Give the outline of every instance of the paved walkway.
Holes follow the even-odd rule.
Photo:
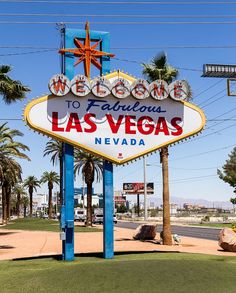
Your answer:
[[[32,257],[50,255],[61,255],[61,242],[59,238],[59,233],[38,231],[25,231],[0,229],[0,260],[14,259],[28,257]],[[230,256],[236,256],[236,253],[226,252],[222,251],[218,245],[217,241],[200,239],[187,237],[181,237],[182,241],[181,245],[166,246],[158,244],[160,238],[158,233],[154,241],[148,241],[144,242],[133,240],[132,236],[134,231],[127,229],[115,227],[115,240],[114,244],[116,252],[121,251],[138,251],[136,252],[145,251],[171,251],[178,252],[197,253]],[[75,233],[75,253],[81,253],[102,252],[103,248],[103,232],[89,232],[87,233]]]

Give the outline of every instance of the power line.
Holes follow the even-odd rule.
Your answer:
[[[93,5],[108,5],[106,4],[115,5],[121,5],[119,4],[126,5],[175,5],[173,6],[180,5],[211,5],[235,5],[236,3],[235,1],[229,2],[231,1],[162,1],[164,2],[158,1],[62,1],[36,0],[0,0],[0,2],[5,3],[30,3],[34,4],[38,3],[59,4],[65,4],[86,5],[88,4]]]
[[[187,178],[184,180],[178,180],[180,181],[176,180],[170,181],[170,184],[176,184],[189,182],[191,179],[191,182],[203,181],[205,180],[214,179],[214,178],[219,176],[216,175],[211,175],[207,176],[203,176],[195,179],[193,177],[192,179],[190,178],[187,179]]]
[[[214,103],[223,98],[227,96],[225,93],[224,95],[219,97],[216,99],[201,107],[203,109]]]
[[[211,100],[223,92],[225,92],[225,89],[222,90],[213,95],[207,99],[203,101],[200,103],[199,102],[199,106],[204,106],[205,103]],[[209,88],[206,90],[202,92],[204,92],[208,90]],[[211,86],[210,88],[212,88]]]
[[[111,47],[112,50],[147,50],[164,49],[162,48],[171,49],[235,49],[236,45],[205,45],[207,46],[201,45],[167,45],[163,44],[163,45],[148,47],[137,47],[139,46],[131,47]],[[50,47],[30,46],[23,46],[16,45],[18,46],[12,45],[0,45],[0,49],[6,49],[10,48],[15,49],[50,49],[59,50],[59,48],[54,47]],[[125,61],[129,61],[130,60],[120,59],[117,58],[117,60]],[[215,84],[217,84],[225,79],[222,79]],[[132,62],[142,63],[143,62],[133,61]],[[199,70],[197,71],[203,71],[201,70],[197,69]]]
[[[211,89],[223,81],[224,79],[223,78],[217,81],[217,82],[205,89],[195,96],[196,97],[197,97],[204,93],[210,89]]]
[[[2,56],[12,56],[25,55],[38,53],[42,53],[55,51],[55,49],[45,49],[47,50],[42,50],[27,52],[12,53],[0,54],[0,56],[4,57]]]
[[[236,110],[236,106],[235,108],[229,110],[225,112],[210,119],[211,120],[212,119],[216,119],[223,116]],[[208,119],[208,121],[209,121],[209,120]]]
[[[174,18],[178,19],[183,18],[191,19],[196,18],[208,18],[206,19],[213,18],[236,18],[236,15],[153,15],[147,14],[149,15],[141,14],[77,14],[57,13],[0,13],[0,16],[9,17],[13,16],[36,17],[40,16],[45,17],[92,17],[97,18],[101,17],[102,18],[106,17],[115,18],[167,18]]]
[[[185,168],[171,167],[171,169],[178,170],[194,171],[205,170],[210,170],[215,169],[215,170],[219,167],[209,167],[203,168],[205,167],[201,168]],[[159,165],[161,164],[147,164],[147,166],[156,166],[160,168],[163,168]]]
[[[175,160],[181,160],[186,158],[190,158],[203,155],[208,154],[214,152],[215,152],[226,149],[230,148],[235,146],[236,144],[232,144],[234,145],[230,145],[215,149],[208,151],[195,154],[181,157],[176,159],[172,159]]]
[[[215,177],[218,175],[214,174],[210,174],[212,175],[197,176],[193,177],[182,178],[182,179],[171,180],[170,183],[173,182],[177,182],[189,180],[196,179],[207,178],[211,177]]]
[[[191,142],[207,137],[211,135],[218,134],[220,131],[227,130],[235,126],[236,126],[236,124],[232,124],[232,125],[222,128],[216,131],[210,133],[203,136],[197,137],[192,139],[192,140],[188,140],[182,143],[182,144],[189,143],[191,141]]]
[[[235,25],[236,21],[142,21],[91,21],[90,24],[118,25]],[[0,21],[0,24],[26,24],[30,25],[35,24],[40,24],[44,25],[51,24],[55,25],[57,23],[54,21]],[[82,21],[65,21],[62,23],[67,24],[84,24],[84,22]]]
[[[228,118],[229,119],[211,119],[213,120],[209,119],[211,120],[208,119],[208,123],[210,120],[210,122],[219,121],[236,121],[236,119],[232,119]],[[214,124],[212,127],[215,126]],[[235,118],[235,115],[234,116]],[[217,124],[216,123],[216,125],[217,125]]]
[[[22,119],[18,118],[0,118],[0,121],[24,121]]]

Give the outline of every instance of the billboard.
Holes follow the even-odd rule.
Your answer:
[[[123,183],[123,190],[124,194],[144,194],[144,183]],[[146,186],[147,194],[154,194],[154,183],[152,182],[148,182],[150,183],[146,183]]]
[[[205,117],[203,112],[193,104],[180,100],[184,96],[185,84],[179,81],[165,89],[165,83],[158,81],[149,87],[150,93],[144,80],[137,80],[126,74],[116,72],[90,82],[82,76],[78,76],[76,80],[71,82],[60,76],[54,77],[49,84],[60,96],[53,94],[44,96],[29,103],[26,107],[24,117],[28,125],[35,130],[55,139],[68,143],[117,164],[122,164],[166,146],[191,136],[201,131],[205,124]],[[75,87],[76,95],[68,89]],[[111,91],[116,92],[116,97]],[[169,91],[168,97],[165,91]],[[129,92],[128,83],[131,88]],[[109,86],[113,84],[113,89]]]
[[[232,65],[216,64],[204,64],[203,67],[203,77],[209,77],[228,78],[235,78],[236,76],[236,65]]]

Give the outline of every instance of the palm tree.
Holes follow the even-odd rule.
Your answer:
[[[1,178],[2,198],[2,208],[3,212],[2,213],[2,217],[3,223],[5,223],[10,219],[11,201],[11,191],[15,184],[21,180],[21,172],[22,174],[21,166],[15,160],[11,159],[8,158],[8,160],[4,162],[2,160],[1,164],[2,174]]]
[[[32,205],[33,195],[33,191],[37,191],[37,187],[40,187],[40,181],[34,176],[28,176],[25,180],[23,186],[28,188],[29,195],[30,201],[30,217],[32,217],[32,209],[33,203]]]
[[[25,145],[19,142],[15,141],[15,137],[18,136],[23,136],[23,133],[19,131],[14,129],[10,129],[7,125],[7,123],[3,123],[5,124],[0,125],[0,154],[1,158],[14,157],[30,160],[28,156],[21,151],[25,151],[30,149]]]
[[[102,159],[98,158],[93,155],[81,150],[75,149],[74,158],[74,171],[75,175],[80,173],[81,170],[83,178],[83,179],[87,185],[87,216],[86,225],[88,226],[92,226],[92,185],[94,181],[96,174],[96,180],[99,181],[102,177],[103,166]]]
[[[161,148],[160,155],[160,161],[162,164],[163,189],[163,244],[168,245],[172,245],[172,241],[170,221],[170,213],[169,190],[169,183],[168,160],[168,146]],[[144,69],[143,70],[143,74],[148,78],[146,79],[150,82],[160,79],[165,81],[170,84],[174,79],[176,79],[178,75],[178,70],[173,67],[167,63],[167,58],[166,53],[162,52],[154,57],[151,64],[143,64]],[[191,97],[191,91],[189,88],[189,97]]]
[[[234,213],[235,215],[235,208],[236,202],[236,198],[230,198],[230,202],[231,202],[233,206]]]
[[[59,162],[60,182],[60,205],[62,205],[62,199],[63,189],[62,191],[63,186],[62,182],[63,174],[63,169],[62,150],[62,143],[56,140],[52,139],[51,140],[47,142],[46,147],[44,151],[44,156],[49,155],[51,155],[51,159],[50,161],[52,162],[53,166],[57,164],[58,160]]]
[[[26,212],[27,208],[29,205],[29,200],[28,196],[23,196],[21,199],[21,204],[23,205],[24,213],[24,219],[26,216]]]
[[[16,212],[18,219],[20,215],[20,209],[22,196],[25,196],[27,194],[25,190],[23,185],[18,183],[18,184],[15,185],[13,190],[16,195]]]
[[[53,171],[49,172],[45,171],[42,176],[41,179],[41,183],[48,183],[48,188],[49,200],[49,219],[53,218],[52,217],[52,195],[53,185],[54,183],[59,184],[60,180],[60,179],[59,175],[55,172]]]
[[[27,146],[19,142],[15,141],[15,136],[24,136],[21,132],[17,130],[11,130],[7,125],[7,123],[3,123],[5,124],[0,125],[0,184],[2,188],[2,195],[3,221],[5,221],[9,218],[10,208],[10,204],[11,190],[15,183],[19,181],[21,176],[21,168],[18,162],[14,160],[15,157],[22,158],[30,160],[28,156],[21,151],[30,150]]]
[[[25,94],[31,90],[26,86],[22,85],[21,81],[16,80],[12,80],[8,75],[11,71],[11,67],[7,65],[1,65],[0,68],[0,93],[3,97],[4,103],[9,104],[16,101],[21,100],[25,98]]]

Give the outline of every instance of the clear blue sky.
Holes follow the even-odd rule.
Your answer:
[[[175,4],[161,5],[144,3],[146,4],[88,4],[92,1],[62,1],[56,4],[52,0],[39,3],[28,3],[4,1],[0,1],[0,64],[10,64],[13,68],[12,77],[20,80],[32,89],[26,101],[7,106],[1,100],[0,119],[21,118],[24,106],[31,99],[42,95],[48,92],[47,84],[52,75],[60,72],[59,56],[54,48],[58,48],[60,44],[60,36],[55,24],[59,22],[76,21],[84,24],[67,24],[68,28],[84,28],[85,21],[90,20],[90,30],[109,31],[111,35],[111,51],[116,54],[117,59],[111,60],[111,69],[121,69],[138,77],[142,77],[142,62],[147,63],[159,52],[163,50],[167,53],[169,63],[175,67],[179,68],[181,78],[187,79],[192,87],[194,102],[198,105],[202,106],[208,120],[205,130],[197,137],[180,144],[169,149],[170,181],[170,190],[171,196],[190,198],[201,198],[213,201],[226,201],[233,196],[233,189],[217,177],[216,172],[224,163],[235,142],[236,118],[236,98],[227,96],[225,79],[216,79],[202,78],[202,65],[206,63],[235,64],[236,41],[234,40],[236,24],[205,24],[200,22],[236,22],[236,3],[231,5],[207,4],[181,4],[175,0]],[[20,129],[24,134],[22,141],[30,147],[31,162],[21,161],[24,178],[30,175],[34,175],[39,178],[44,171],[53,169],[48,158],[43,158],[43,150],[48,139],[30,130],[20,121],[9,121],[9,127]],[[115,167],[115,190],[122,189],[122,182],[138,182],[143,180],[142,160],[128,165]],[[161,167],[158,153],[147,158],[147,180],[155,182],[156,196],[161,197]],[[64,16],[19,16],[10,14],[63,14]],[[23,24],[14,22],[52,22],[47,24]],[[102,191],[101,184],[95,184],[95,191]],[[118,24],[110,22],[137,22],[134,24]],[[186,22],[182,24],[167,23],[167,24],[153,22]],[[225,121],[210,121],[223,118],[232,119]],[[101,15],[100,17],[84,16],[89,14]],[[215,48],[218,47],[233,46],[233,48]],[[53,50],[45,51],[39,48],[48,48]],[[41,191],[46,191],[47,187],[43,185]],[[26,46],[31,48],[13,48]],[[123,17],[117,15],[132,15]],[[103,24],[94,22],[109,22]],[[168,48],[172,46],[182,48]],[[88,2],[80,5],[79,2]],[[198,1],[185,1],[189,3]],[[78,16],[65,16],[74,14]],[[188,22],[199,22],[194,24]]]

